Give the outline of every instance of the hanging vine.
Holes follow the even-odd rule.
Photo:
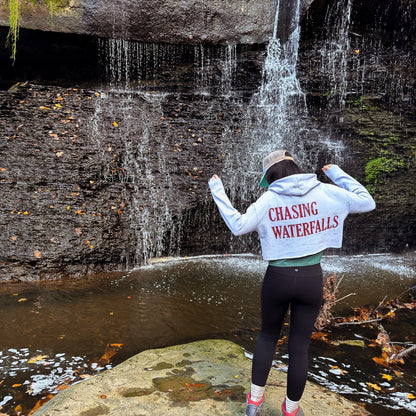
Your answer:
[[[19,38],[20,20],[21,17],[20,12],[20,7],[23,0],[0,0],[5,2],[8,4],[9,12],[9,30],[6,41],[6,46],[11,48],[11,58],[14,64],[16,57],[18,36]],[[68,5],[68,0],[44,0],[43,2],[49,10],[50,16],[52,18],[55,12],[57,6],[63,6]],[[26,0],[36,5],[38,4],[38,0]]]
[[[17,41],[19,32],[19,21],[20,19],[19,0],[8,0],[9,8],[9,31],[6,42],[6,45],[11,48],[12,53],[11,58],[14,62],[16,58],[17,45]]]

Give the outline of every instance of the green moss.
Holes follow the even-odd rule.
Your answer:
[[[352,107],[357,107],[361,109],[359,110],[368,110],[369,108],[368,104],[363,96],[362,96],[357,99],[353,101],[348,99],[347,104],[354,106]]]
[[[367,164],[365,169],[366,177],[366,182],[371,185],[377,185],[384,182],[383,177],[397,170],[405,167],[404,160],[400,160],[386,157],[387,156],[383,156],[370,160]]]

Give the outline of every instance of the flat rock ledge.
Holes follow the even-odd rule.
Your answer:
[[[98,416],[102,415],[115,416],[179,415],[211,416],[215,415],[228,416],[245,414],[245,397],[250,385],[251,363],[246,357],[241,347],[229,341],[221,340],[206,340],[160,349],[148,350],[136,355],[119,365],[92,378],[73,385],[60,393],[36,412],[33,416]],[[308,382],[301,402],[306,416],[322,415],[335,416],[345,415],[352,416],[371,415],[358,405],[324,388]],[[266,416],[281,416],[280,406],[285,394],[286,374],[279,371],[271,371],[266,390]]]

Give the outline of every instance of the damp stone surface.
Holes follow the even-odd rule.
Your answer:
[[[245,408],[245,398],[250,384],[251,362],[245,355],[243,349],[233,342],[222,340],[205,340],[159,349],[148,350],[134,356],[112,369],[92,378],[76,384],[61,392],[36,412],[33,416],[50,416],[64,414],[68,416],[96,416],[101,415],[116,416],[147,416],[161,414],[210,416],[216,414],[224,416],[243,415]],[[362,407],[335,394],[324,388],[308,382],[301,402],[306,415],[311,416],[324,414],[353,416],[370,415]],[[280,407],[285,395],[286,374],[272,369],[268,380],[265,405],[267,416],[281,415]]]

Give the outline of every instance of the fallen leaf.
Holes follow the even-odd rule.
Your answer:
[[[414,394],[410,393],[407,397],[412,400],[416,399],[416,396]]]
[[[21,386],[23,384],[15,383],[17,384],[13,384],[12,387],[12,388],[16,388]]]
[[[376,384],[372,383],[368,383],[367,381],[367,384],[366,382],[367,386],[377,391],[381,391],[381,387],[380,387]]]
[[[27,362],[31,364],[32,363],[34,363],[42,361],[46,358],[47,358],[47,355],[39,355],[34,357],[33,357],[28,360]]]
[[[113,125],[114,127],[118,127],[118,123],[115,121],[114,120]]]
[[[382,374],[382,378],[387,380],[388,381],[392,380],[392,376],[386,374]]]
[[[374,360],[377,364],[382,365],[386,367],[388,367],[388,363],[386,362],[385,358],[381,357],[373,357],[373,362]]]
[[[337,370],[335,371],[340,373],[340,375],[345,375],[345,374],[349,372],[347,371],[342,369],[337,366],[332,366],[331,369],[333,370]]]
[[[34,254],[35,257],[40,259],[42,257],[42,253],[38,250],[36,250],[35,249]]]

